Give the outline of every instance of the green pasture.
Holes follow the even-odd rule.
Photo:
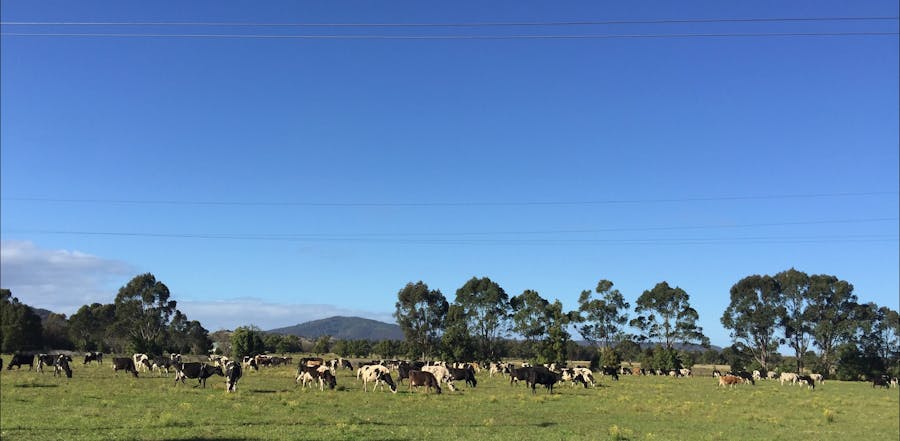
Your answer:
[[[620,381],[600,377],[600,387],[589,389],[560,385],[551,396],[542,388],[534,395],[522,385],[512,386],[502,377],[479,373],[477,389],[460,385],[457,393],[446,390],[440,395],[412,391],[401,385],[397,394],[379,391],[365,393],[351,371],[339,371],[337,390],[302,389],[294,384],[294,367],[264,368],[258,372],[246,372],[235,394],[226,394],[223,377],[211,377],[206,389],[192,387],[195,381],[173,387],[173,379],[145,373],[136,379],[123,372],[114,377],[109,360],[102,366],[83,366],[76,359],[73,379],[54,378],[52,374],[13,370],[0,372],[0,436],[4,440],[314,440],[559,440],[897,440],[900,436],[900,389],[872,389],[871,384],[829,381],[812,391],[800,386],[780,386],[777,381],[763,381],[730,389],[719,388],[714,377],[679,378],[623,376]]]

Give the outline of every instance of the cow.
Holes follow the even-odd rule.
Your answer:
[[[873,378],[873,389],[878,386],[880,386],[886,389],[890,389],[891,378],[885,375],[881,375]]]
[[[37,370],[39,373],[43,373],[43,368],[45,365],[52,366],[54,365],[56,357],[55,355],[45,354],[39,354],[37,357]]]
[[[102,361],[103,353],[101,352],[87,352],[84,357],[83,365],[87,365],[92,361],[96,361],[97,363],[102,365]]]
[[[384,383],[388,385],[392,393],[397,393],[397,387],[390,375],[389,369],[380,365],[366,365],[359,368],[357,372],[357,379],[361,378],[364,384],[364,391],[367,391],[367,386],[369,382],[374,382],[373,391],[381,384],[382,391],[384,387]]]
[[[753,370],[752,373],[754,380],[759,380],[763,378],[762,375],[761,371],[757,370]]]
[[[151,367],[150,363],[150,359],[148,355],[141,353],[135,353],[132,357],[135,367],[144,371],[148,371]]]
[[[340,366],[341,367],[352,371],[353,367],[350,361],[342,358],[339,358]]]
[[[783,386],[786,381],[791,383],[792,384],[796,384],[798,374],[794,373],[784,372],[780,374],[780,384]]]
[[[811,378],[820,384],[824,384],[824,376],[821,374],[820,374],[813,373],[809,375]]]
[[[737,372],[733,372],[729,373],[730,375],[739,377],[743,379],[745,383],[750,383],[755,386],[755,381],[752,374],[748,372],[744,371],[739,371]]]
[[[583,384],[584,383],[586,388],[589,385],[594,388],[595,382],[592,371],[590,369],[581,367],[574,367],[573,370],[576,377],[576,382],[579,375],[582,379]]]
[[[495,373],[504,374],[509,374],[509,367],[506,363],[500,362],[499,363],[491,362],[489,365],[489,376],[493,376]]]
[[[712,374],[714,378],[718,378],[722,376],[722,374],[718,369],[714,368],[712,372]]]
[[[172,359],[168,357],[161,357],[154,357],[151,364],[151,370],[155,370],[161,375],[168,376],[169,369],[173,367],[173,363]]]
[[[510,385],[517,384],[520,379],[526,382],[526,385],[530,385],[529,380],[530,368],[526,367],[519,368],[509,367],[510,381]]]
[[[815,381],[811,376],[807,375],[798,375],[797,377],[797,381],[802,384],[806,384],[807,385],[809,389],[815,389]]]
[[[561,381],[569,381],[573,387],[579,382],[586,388],[588,387],[585,378],[580,374],[576,374],[574,368],[568,368],[562,370],[560,375]]]
[[[174,385],[177,385],[180,379],[183,385],[185,378],[198,379],[198,385],[194,386],[195,387],[201,386],[205,388],[206,379],[214,375],[224,376],[221,366],[214,366],[203,363],[195,362],[188,363],[181,363],[175,365],[176,372]]]
[[[322,358],[314,357],[308,357],[306,358],[301,358],[299,362],[300,365],[303,366],[316,367],[324,365],[324,361]]]
[[[600,374],[603,375],[607,375],[612,376],[614,380],[618,381],[619,380],[619,376],[616,368],[612,367],[604,366],[605,367],[601,367]]]
[[[547,389],[551,395],[553,391],[553,387],[559,380],[559,375],[545,368],[539,367],[530,368],[528,384],[529,383],[532,390],[532,394],[536,394],[536,384],[543,384]]]
[[[61,376],[61,372],[65,372],[66,378],[72,378],[72,371],[69,365],[69,362],[72,361],[71,357],[64,355],[59,355],[56,359],[54,365],[54,376]]]
[[[477,385],[477,381],[475,377],[475,373],[474,369],[470,366],[464,368],[448,368],[450,375],[453,380],[464,380],[467,386],[476,387]]]
[[[413,370],[408,372],[409,384],[410,391],[415,386],[417,390],[421,386],[426,386],[426,393],[433,387],[435,390],[436,394],[441,394],[441,389],[439,385],[439,382],[432,373],[425,371]]]
[[[718,384],[720,387],[724,387],[728,386],[733,388],[735,385],[743,383],[744,379],[740,377],[733,375],[727,374],[718,377]]]
[[[774,371],[768,371],[766,375],[766,378],[770,380],[773,380],[779,377],[779,374]]]
[[[131,372],[136,379],[138,376],[138,372],[136,368],[134,363],[133,358],[121,357],[115,357],[112,359],[114,372],[115,374],[119,370],[123,370],[126,372]]]
[[[439,382],[446,383],[451,391],[456,391],[456,388],[453,382],[453,378],[448,368],[443,366],[423,366],[420,370],[432,373]]]
[[[325,385],[328,385],[330,389],[334,389],[336,385],[336,378],[329,367],[325,365],[316,367],[306,366],[301,363],[298,367],[297,376],[295,382],[302,382],[302,386],[307,386],[307,382],[311,385],[312,382],[317,381],[319,384],[320,390],[324,391]]]
[[[236,390],[236,386],[239,380],[242,376],[242,368],[241,364],[235,361],[228,361],[225,366],[224,372],[226,381],[226,392],[233,392]]]
[[[683,369],[679,369],[679,372],[682,377],[693,377],[692,372],[692,370],[688,368],[681,368]]]

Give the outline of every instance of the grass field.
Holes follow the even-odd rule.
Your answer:
[[[732,389],[719,388],[712,377],[679,378],[623,376],[620,381],[600,377],[601,386],[590,389],[562,385],[551,395],[541,388],[535,396],[523,385],[511,386],[501,377],[479,373],[477,389],[460,385],[457,392],[446,391],[440,395],[411,392],[401,385],[397,394],[382,391],[365,393],[351,371],[339,371],[337,390],[300,389],[293,380],[296,367],[281,367],[246,373],[234,394],[225,393],[223,377],[211,377],[206,389],[173,385],[173,379],[145,373],[136,379],[127,374],[113,375],[109,360],[102,366],[82,366],[76,359],[73,379],[55,378],[51,373],[5,370],[0,375],[0,436],[4,440],[191,440],[430,440],[609,440],[900,440],[900,389],[874,390],[870,384],[829,381],[813,390],[766,380]]]

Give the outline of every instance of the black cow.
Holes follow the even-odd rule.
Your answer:
[[[741,378],[746,382],[750,381],[751,385],[755,385],[755,379],[754,379],[752,374],[748,372],[744,371],[739,371],[737,372],[732,372],[728,373],[730,374]]]
[[[811,376],[807,375],[798,375],[797,378],[798,382],[805,382],[807,385],[809,389],[815,389],[815,382],[814,380]]]
[[[64,355],[59,355],[55,361],[54,368],[54,376],[60,376],[61,372],[65,372],[66,378],[72,378],[72,371],[69,365],[69,362],[72,361],[71,357]]]
[[[890,381],[891,381],[889,377],[885,375],[880,375],[882,376],[877,376],[873,378],[873,388],[877,387],[875,386],[880,386],[886,389],[890,389]]]
[[[134,362],[132,358],[124,357],[115,357],[112,359],[114,372],[115,374],[119,370],[123,370],[132,373],[135,378],[139,377]]]
[[[24,354],[20,353],[18,354],[14,354],[8,366],[7,365],[7,370],[11,370],[14,365],[17,369],[21,369],[21,365],[27,365],[29,368],[29,370],[32,370],[35,356],[32,354]]]
[[[529,385],[531,367],[513,368],[512,367],[509,369],[510,379],[510,385],[516,383],[520,380],[526,381],[526,385]]]
[[[226,363],[225,368],[226,388],[227,392],[232,392],[236,390],[236,385],[238,381],[242,376],[242,369],[241,364],[235,361],[230,361]]]
[[[605,366],[601,368],[601,372],[603,375],[607,375],[612,376],[614,380],[618,381],[619,379],[618,371],[615,367],[611,367]]]
[[[352,371],[353,369],[353,367],[350,361],[345,359],[340,359],[340,363],[342,368],[345,368]]]
[[[185,378],[198,379],[198,386],[202,385],[205,388],[206,379],[214,375],[224,376],[224,374],[221,367],[209,365],[197,362],[185,363],[175,364],[176,373],[175,378],[175,385],[177,385],[179,380],[184,384]]]
[[[411,370],[409,373],[409,389],[411,390],[414,385],[418,391],[418,387],[425,386],[427,392],[433,387],[438,395],[442,393],[438,380],[437,380],[432,373],[423,371]]]
[[[474,368],[470,366],[462,369],[452,368],[447,368],[453,380],[464,380],[466,384],[472,387],[476,387],[477,383],[475,376]]]
[[[530,370],[529,375],[529,379],[528,381],[534,395],[536,392],[536,385],[541,384],[545,386],[552,395],[553,387],[559,380],[559,375],[545,368],[539,367],[535,367]]]
[[[85,354],[83,364],[84,366],[92,361],[96,361],[97,363],[102,365],[102,359],[103,355],[102,352],[89,352]]]

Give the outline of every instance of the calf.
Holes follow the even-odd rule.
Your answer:
[[[209,365],[197,362],[193,362],[189,363],[181,363],[175,365],[176,372],[174,385],[177,385],[179,380],[184,384],[185,378],[198,379],[198,385],[193,387],[201,386],[205,388],[206,379],[214,375],[225,376],[221,368],[222,367]]]
[[[743,383],[744,379],[740,377],[728,374],[718,377],[718,385],[721,387],[729,386],[730,387],[734,387],[735,385]]]
[[[559,380],[559,376],[555,373],[540,367],[535,367],[530,370],[528,383],[530,383],[533,395],[536,393],[536,384],[543,384],[547,389],[551,395],[553,391],[553,387]]]
[[[413,370],[408,372],[409,384],[410,391],[415,386],[417,390],[421,386],[426,386],[426,393],[433,387],[437,394],[441,394],[441,389],[439,385],[439,382],[432,373],[424,371]]]
[[[235,361],[230,361],[226,363],[224,372],[226,380],[226,392],[234,392],[236,389],[236,385],[238,381],[242,376],[242,369],[241,364]]]
[[[114,357],[112,360],[114,372],[115,374],[119,370],[132,373],[135,378],[139,377],[134,362],[132,358],[122,357]]]
[[[102,365],[102,359],[103,355],[102,352],[89,352],[85,354],[84,358],[83,365],[86,365],[92,361],[96,361],[97,363]]]

